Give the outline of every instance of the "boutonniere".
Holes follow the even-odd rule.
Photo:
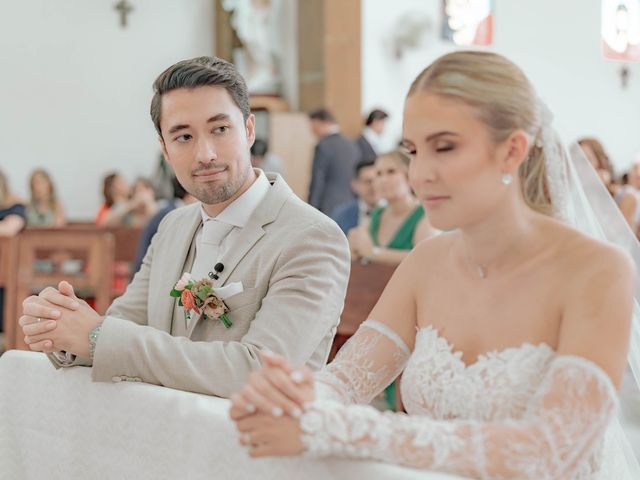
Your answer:
[[[185,313],[186,320],[191,320],[191,310],[198,315],[203,314],[207,319],[214,320],[220,320],[226,328],[230,328],[232,323],[228,315],[228,308],[223,300],[214,291],[213,282],[207,278],[194,282],[189,273],[184,273],[170,292],[171,297],[179,298],[179,305],[184,307]]]

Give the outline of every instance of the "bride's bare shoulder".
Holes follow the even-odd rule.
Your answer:
[[[445,232],[421,241],[415,246],[403,262],[403,266],[408,270],[419,269],[424,269],[425,265],[435,266],[441,261],[446,258],[457,232]]]
[[[552,233],[558,240],[553,260],[567,274],[571,276],[597,274],[609,274],[629,278],[635,276],[635,268],[629,254],[619,247],[613,244],[598,240],[561,223],[555,221],[551,228]]]

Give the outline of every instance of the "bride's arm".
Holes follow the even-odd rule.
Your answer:
[[[363,323],[355,334],[343,347],[332,362],[319,372],[315,374],[315,398],[330,399],[346,404],[353,403],[368,403],[400,374],[404,368],[410,355],[409,347],[395,331],[386,324],[373,320],[368,320]]]
[[[419,261],[403,262],[397,269],[370,315],[371,320],[364,322],[353,336],[341,349],[333,362],[314,375],[305,368],[295,371],[284,358],[274,355],[266,355],[263,367],[252,373],[246,386],[233,397],[232,419],[237,420],[256,410],[264,412],[288,412],[292,414],[303,407],[305,403],[316,398],[332,399],[341,403],[367,403],[396,378],[406,365],[414,342],[416,330],[416,313],[415,282],[410,281],[417,274],[414,270]],[[291,377],[294,372],[299,374],[297,385]]]
[[[421,255],[420,248],[411,252],[405,261],[399,265],[367,320],[340,350],[334,360],[315,375],[316,385],[316,397],[336,400],[342,403],[368,403],[397,377],[405,367],[414,344],[417,324],[416,301],[416,282],[412,280],[417,277],[416,265],[422,263],[415,258]]]
[[[474,421],[442,421],[424,417],[378,411],[371,407],[356,405],[347,406],[328,400],[318,400],[308,407],[301,420],[304,446],[311,456],[335,456],[372,459],[477,478],[519,479],[524,478],[571,478],[596,449],[615,410],[616,394],[609,378],[599,367],[585,359],[567,356],[556,359],[544,383],[522,419],[515,421],[484,422]]]
[[[633,272],[626,258],[613,254],[587,272],[564,293],[568,298],[560,334],[559,352],[538,391],[530,401],[525,415],[519,420],[489,422],[467,421],[441,421],[399,414],[381,413],[369,407],[340,405],[330,400],[319,400],[308,407],[301,421],[304,443],[310,453],[318,456],[331,455],[375,459],[480,478],[573,478],[600,445],[605,431],[616,409],[617,399],[614,383],[618,383],[624,370],[632,305]]]

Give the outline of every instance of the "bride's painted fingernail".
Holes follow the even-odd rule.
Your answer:
[[[283,414],[283,410],[279,407],[274,407],[271,412],[273,416],[277,417],[281,417]]]
[[[302,412],[300,409],[296,408],[292,410],[291,415],[295,418],[299,418],[302,416]]]
[[[291,373],[291,379],[296,383],[301,383],[303,380],[303,376],[301,372],[296,370]]]
[[[254,413],[256,411],[256,407],[252,404],[247,404],[245,408],[250,413]]]

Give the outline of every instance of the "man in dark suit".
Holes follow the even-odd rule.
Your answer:
[[[332,114],[327,109],[321,109],[310,113],[311,127],[312,131],[319,139],[314,152],[311,181],[309,192],[309,203],[327,215],[331,214],[337,206],[354,199],[354,194],[351,188],[351,182],[354,177],[355,167],[360,158],[360,154],[355,144],[340,133],[340,129]]]
[[[345,234],[362,223],[364,219],[368,217],[372,209],[378,206],[380,202],[380,197],[375,184],[375,180],[377,173],[375,167],[374,162],[370,160],[361,160],[356,167],[355,178],[352,183],[352,187],[359,198],[338,206],[333,212],[331,217],[339,226]]]
[[[388,116],[384,110],[376,109],[371,111],[366,120],[364,128],[361,135],[356,141],[356,145],[360,151],[361,160],[370,160],[374,161],[376,157],[382,153],[381,148],[381,136],[384,130]]]

